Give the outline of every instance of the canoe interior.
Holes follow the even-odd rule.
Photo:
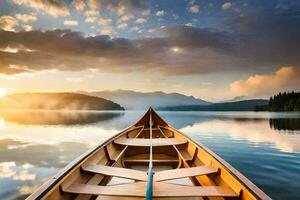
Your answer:
[[[107,141],[98,145],[75,160],[63,169],[60,173],[43,184],[38,190],[28,197],[28,199],[62,200],[73,199],[83,200],[94,199],[100,200],[105,199],[109,200],[120,199],[145,199],[148,177],[147,173],[149,164],[150,152],[150,146],[152,146],[152,160],[154,173],[153,180],[153,199],[197,199],[210,200],[233,199],[249,200],[264,199],[270,199],[268,196],[235,169],[222,159],[202,145],[193,141],[185,135],[172,127],[163,120],[151,107],[144,116],[134,125],[126,129]],[[152,133],[152,138],[150,143],[150,133]]]

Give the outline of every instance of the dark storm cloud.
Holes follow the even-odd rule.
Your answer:
[[[299,65],[300,57],[299,59],[300,41],[300,7],[294,7],[293,9],[283,10],[263,10],[247,13],[244,16],[227,19],[226,24],[229,30],[233,32],[240,41],[236,48],[237,55],[241,57],[248,57],[253,60],[255,59],[259,62],[262,62],[274,64],[284,64]]]
[[[203,48],[207,47],[217,49],[221,49],[225,50],[227,49],[231,49],[236,40],[236,38],[234,38],[234,35],[224,31],[215,30],[210,28],[198,28],[187,26],[183,26],[185,27],[171,27],[167,28],[162,31],[169,41],[179,46],[190,48]]]
[[[121,5],[127,6],[128,8],[141,10],[146,9],[149,7],[149,1],[145,0],[97,0],[104,5],[109,6],[117,7]]]
[[[287,9],[260,10],[246,13],[242,16],[226,18],[223,30],[182,26],[163,28],[161,37],[139,39],[113,38],[103,35],[92,37],[83,37],[81,33],[68,30],[17,32],[0,31],[0,49],[8,47],[21,49],[16,53],[0,52],[0,59],[1,73],[11,70],[11,65],[20,70],[40,70],[44,69],[81,70],[88,68],[96,68],[102,71],[112,72],[147,71],[174,75],[183,74],[208,73],[212,72],[236,70],[241,71],[245,70],[249,67],[273,66],[292,65],[299,66],[300,58],[298,54],[300,47],[300,19],[299,11],[295,8]],[[180,51],[172,51],[173,47],[178,47]]]
[[[7,47],[19,49],[18,53],[0,52],[0,63],[3,71],[11,69],[10,66],[18,66],[22,69],[23,65],[27,69],[36,70],[45,69],[80,70],[88,68],[97,68],[104,71],[108,71],[112,72],[117,71],[160,71],[165,73],[169,73],[169,67],[174,75],[180,70],[182,74],[181,66],[188,63],[192,70],[184,70],[186,73],[199,71],[206,72],[206,69],[198,69],[193,67],[200,59],[189,49],[194,47],[201,48],[201,44],[196,45],[187,40],[186,41],[176,40],[176,32],[175,29],[168,32],[167,37],[136,40],[130,40],[122,38],[117,38],[113,39],[108,36],[103,35],[85,38],[80,33],[69,30],[60,30],[41,32],[42,31],[20,32],[10,32],[0,31],[0,48],[6,48]],[[170,50],[173,46],[184,45],[185,50],[180,54],[176,54]],[[208,50],[203,50],[203,53],[207,53]],[[177,29],[184,29],[187,27],[181,27]],[[174,37],[170,32],[174,32]],[[202,60],[207,59],[203,57]]]
[[[139,10],[145,10],[149,8],[149,4],[150,2],[146,0],[88,0],[86,1],[90,9],[98,9],[107,8],[115,10],[119,15],[123,14],[123,12],[126,9],[134,11]],[[83,1],[85,0],[81,0]]]

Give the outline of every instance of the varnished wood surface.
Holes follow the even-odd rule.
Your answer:
[[[128,146],[132,146],[149,147],[150,145],[150,141],[149,139],[139,138],[127,139],[129,138],[121,138],[114,141],[117,144]],[[156,139],[152,139],[152,145],[153,147],[160,146],[168,146],[185,144],[187,141],[183,139],[173,138],[154,138]]]
[[[147,177],[147,173],[142,171],[130,169],[116,167],[112,167],[100,165],[90,165],[82,169],[85,171],[101,174],[105,175],[118,177],[122,178],[133,179],[131,180],[147,181],[148,175]]]
[[[216,173],[219,171],[217,170],[207,166],[200,166],[198,167],[184,168],[169,170],[162,171],[160,172],[156,172],[154,175],[154,181],[163,181],[168,180],[194,176],[205,175]]]
[[[99,195],[96,200],[145,200],[145,198],[143,197],[125,197],[113,196]],[[153,198],[153,200],[199,200],[199,197],[178,197],[174,198],[170,197],[171,198],[162,197],[164,198]]]
[[[153,197],[236,197],[239,195],[231,189],[227,187],[213,186],[186,186],[166,183],[160,182],[153,182]],[[146,192],[146,188],[147,182],[137,182],[135,183],[125,184],[110,186],[101,186],[81,184],[73,184],[68,187],[63,189],[64,192],[80,194],[103,195],[117,196],[134,197],[145,197]]]

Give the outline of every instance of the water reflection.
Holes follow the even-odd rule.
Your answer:
[[[120,130],[112,126],[106,126],[124,115],[122,112],[69,112],[47,111],[1,111],[0,116],[0,199],[23,199],[31,193],[43,182],[56,173],[65,166],[72,160],[99,142],[103,141],[117,133]]]
[[[47,145],[43,144],[37,145],[31,145],[25,142],[9,139],[2,139],[0,142],[0,185],[4,185],[3,186],[0,192],[0,196],[9,197],[13,199],[16,198],[24,199],[24,197],[31,193],[43,182],[48,178],[57,172],[57,171],[65,166],[78,155],[78,149],[84,151],[88,148],[85,144],[73,142],[63,142],[57,145]],[[16,190],[19,192],[16,194]]]
[[[135,122],[142,116],[145,112],[88,112],[28,111],[24,112],[12,111],[1,111],[0,117],[0,199],[23,199],[27,196],[42,183],[75,158],[93,146],[104,141]],[[240,112],[160,112],[161,116],[174,127],[188,134],[197,141],[205,144],[232,164],[269,194],[273,199],[284,199],[284,195],[275,192],[283,189],[289,195],[287,199],[296,199],[300,194],[296,188],[300,180],[300,169],[296,167],[300,165],[300,145],[299,114]],[[287,132],[296,134],[282,134]]]
[[[293,130],[300,130],[300,112],[290,113],[285,113],[255,112],[161,112],[162,115],[164,115],[164,119],[170,123],[178,129],[183,128],[188,126],[192,126],[197,123],[218,119],[223,120],[229,121],[244,122],[258,122],[263,121],[265,122],[269,120],[270,128],[277,130],[290,130],[290,133],[293,133]]]
[[[256,144],[271,144],[278,149],[283,152],[289,152],[291,153],[296,152],[300,152],[300,134],[279,134],[279,132],[275,130],[270,129],[268,124],[268,120],[250,120],[246,121],[244,120],[240,121],[236,120],[224,120],[216,119],[205,122],[203,122],[190,126],[180,129],[184,132],[192,134],[201,134],[205,133],[206,136],[210,136],[211,138],[216,137],[219,135],[226,135],[230,136],[234,140],[246,140],[249,142]]]
[[[27,142],[24,142],[12,139],[0,139],[0,158],[1,162],[9,162],[7,163],[13,162],[17,165],[25,165],[27,164],[38,167],[48,167],[61,168],[65,166],[68,162],[74,158],[77,154],[78,149],[86,150],[88,147],[86,144],[78,142],[61,142],[56,145],[44,144],[33,145]],[[33,157],[33,153],[35,154]],[[51,154],[48,153],[51,152]],[[47,157],[44,156],[47,155]]]
[[[298,118],[280,118],[278,119],[269,119],[269,123],[271,128],[277,130],[289,131],[287,132],[289,133],[298,133],[293,131],[296,130],[300,130],[300,119]]]

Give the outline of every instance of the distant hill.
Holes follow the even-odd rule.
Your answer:
[[[174,111],[254,111],[256,106],[261,106],[266,105],[268,104],[268,100],[258,99],[255,99],[251,100],[247,100],[234,102],[222,103],[216,103],[208,105],[201,106],[197,105],[179,106],[174,106],[160,107],[159,110]]]
[[[195,105],[208,105],[212,103],[199,99],[192,96],[187,96],[182,94],[176,93],[152,92],[147,93],[139,92],[124,90],[117,90],[115,91],[106,91],[84,92],[79,92],[85,94],[100,97],[111,100],[123,106],[127,110],[143,110],[148,109],[150,105],[154,108],[169,106],[174,106]]]
[[[19,94],[13,94],[5,96],[0,98],[0,109],[31,109],[64,110],[125,110],[120,105],[108,100],[101,98],[82,94],[72,93],[21,93]]]
[[[225,100],[219,102],[217,103],[222,103],[235,102],[240,101],[251,100],[251,98],[244,96],[237,96],[231,99]]]

